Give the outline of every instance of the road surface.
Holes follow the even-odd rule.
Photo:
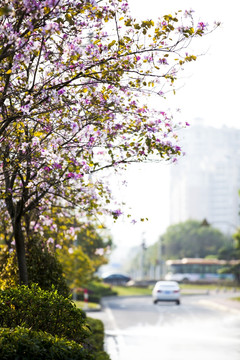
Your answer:
[[[182,296],[181,306],[174,305],[176,303],[160,303],[153,305],[151,297],[125,297],[104,298],[103,311],[88,315],[100,319],[104,322],[105,328],[105,346],[106,350],[110,355],[112,360],[240,360],[240,312],[235,311],[227,311],[220,307],[215,307],[211,306],[211,296],[202,296],[196,295],[192,296]]]

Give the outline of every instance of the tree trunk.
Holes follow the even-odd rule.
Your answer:
[[[23,231],[22,229],[21,218],[16,218],[18,219],[15,219],[13,227],[14,227],[14,235],[16,246],[17,259],[18,261],[19,279],[20,285],[28,285],[28,276],[26,260],[25,244]]]

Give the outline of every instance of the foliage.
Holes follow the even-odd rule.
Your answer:
[[[235,242],[235,246],[231,251],[232,259],[234,259],[239,260],[239,263],[225,269],[225,272],[229,272],[233,273],[238,284],[240,284],[240,230],[239,227],[237,231],[234,235],[233,238]],[[227,257],[229,254],[229,252],[227,252]]]
[[[228,243],[229,239],[225,236],[218,230],[214,228],[201,226],[201,222],[194,220],[188,220],[185,222],[174,225],[169,226],[165,234],[161,238],[162,245],[163,249],[164,259],[174,259],[188,257],[195,257],[204,258],[210,255],[214,255],[217,257],[219,249],[220,249]]]
[[[99,230],[97,231],[96,225],[95,228],[92,224],[81,228],[77,236],[77,245],[80,245],[85,254],[87,254],[91,261],[94,267],[95,273],[99,267],[107,263],[107,259],[106,257],[112,245],[112,241],[110,237],[106,235],[104,231],[102,236]]]
[[[70,292],[63,275],[63,270],[61,265],[55,254],[48,249],[46,243],[42,241],[35,235],[34,238],[29,239],[27,246],[26,257],[28,269],[29,285],[36,283],[44,290],[52,290],[52,285],[59,294],[65,297],[69,296]],[[7,287],[17,286],[19,282],[19,278],[17,270],[16,253],[15,249],[9,252],[6,246],[2,246],[0,256],[0,288],[3,289]]]
[[[26,256],[28,269],[29,279],[29,284],[38,283],[39,287],[43,290],[51,290],[52,286],[57,290],[59,294],[65,297],[69,296],[70,292],[63,275],[63,270],[61,265],[56,255],[48,249],[46,244],[35,237],[29,240],[27,244],[27,252]]]
[[[72,237],[57,240],[59,245],[60,243],[61,248],[57,250],[58,258],[62,265],[67,282],[70,288],[83,287],[92,279],[94,274],[101,265],[107,263],[107,255],[112,244],[111,240],[102,229],[100,230],[96,224],[86,225],[80,224],[75,219],[75,231],[77,234],[77,240]],[[105,236],[101,235],[102,232]]]
[[[89,330],[86,325],[86,316],[84,312],[76,308],[72,301],[68,298],[65,298],[57,293],[57,291],[47,291],[41,290],[37,285],[32,285],[30,288],[26,286],[20,286],[16,288],[10,288],[0,292],[0,327],[6,327],[13,328],[19,326],[29,328],[36,331],[40,330],[55,335],[79,342],[83,342],[86,337],[90,335]]]
[[[102,297],[106,296],[110,296],[115,295],[117,294],[112,290],[112,287],[107,284],[105,284],[97,280],[93,281],[91,281],[88,285],[88,289],[89,291]]]
[[[87,339],[87,343],[96,351],[103,351],[104,349],[104,327],[102,321],[98,320],[99,319],[94,319],[90,317],[87,317],[87,323],[89,326],[92,332],[92,335]]]
[[[112,296],[117,295],[117,292],[114,290],[108,285],[98,281],[92,281],[88,283],[87,282],[86,287],[88,291],[88,298],[89,302],[98,303],[100,303],[102,297],[107,296]],[[85,289],[79,288],[81,289],[77,289],[77,300],[84,300],[84,294],[83,290]]]
[[[70,341],[65,338],[61,338],[41,331],[32,331],[34,330],[20,327],[17,327],[12,329],[6,328],[0,329],[0,359],[5,360],[21,359],[28,360],[50,360],[54,359],[69,360],[92,360],[95,358],[89,354],[89,352],[84,349],[83,346],[73,341]]]
[[[110,360],[110,358],[108,354],[104,351],[104,327],[102,321],[100,320],[87,317],[87,323],[91,329],[92,333],[86,340],[85,344],[87,344],[90,352],[93,351],[94,353],[94,360]]]
[[[218,258],[221,253],[221,251],[229,245],[229,239],[218,230],[209,226],[202,226],[202,223],[196,220],[188,220],[184,222],[169,226],[166,231],[156,243],[148,247],[144,252],[144,268],[146,273],[150,266],[154,267],[160,264],[160,262],[169,259],[179,259],[186,257],[193,258],[197,257],[201,258],[210,257]],[[142,255],[142,250],[138,249],[138,250],[134,257],[125,265],[127,272],[138,269],[141,262],[140,259]],[[161,259],[159,258],[161,253]]]
[[[4,289],[8,287],[15,287],[18,282],[18,276],[16,260],[16,253],[13,251],[9,252],[8,247],[7,249],[6,245],[1,245],[0,248],[0,289]]]
[[[25,254],[25,239],[30,230],[41,231],[42,224],[49,220],[51,206],[59,209],[57,213],[71,214],[76,205],[81,217],[91,216],[108,211],[116,218],[121,214],[121,210],[109,207],[110,197],[108,189],[100,178],[92,175],[111,166],[115,169],[135,161],[144,161],[150,156],[155,155],[162,159],[175,161],[182,151],[176,143],[176,128],[170,116],[162,108],[152,112],[143,102],[144,95],[154,94],[158,97],[164,97],[163,91],[173,90],[178,71],[187,63],[196,60],[196,55],[186,54],[186,48],[193,38],[204,35],[207,26],[202,22],[194,25],[191,11],[186,11],[181,18],[181,11],[173,15],[166,15],[155,24],[150,20],[138,23],[129,13],[127,1],[107,0],[97,3],[93,0],[44,0],[40,1],[24,0],[1,0],[0,11],[0,139],[1,143],[0,162],[0,207],[1,215],[8,218],[16,244],[20,283],[28,283],[28,278]]]
[[[94,269],[92,265],[91,261],[87,255],[83,251],[80,247],[69,248],[65,246],[60,250],[58,252],[58,256],[59,260],[63,267],[64,274],[68,285],[71,289],[82,286],[90,280],[94,272]]]

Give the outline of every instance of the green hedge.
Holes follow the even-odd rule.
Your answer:
[[[91,302],[96,303],[100,303],[102,297],[107,296],[112,296],[117,295],[117,292],[112,290],[111,286],[103,283],[99,281],[93,281],[88,284],[87,284],[86,288],[88,289],[88,301]],[[79,290],[77,290],[77,300],[82,301],[84,300],[84,296],[83,289]]]
[[[89,293],[91,294],[88,294],[88,300],[89,302],[99,304],[101,300],[101,296],[96,294],[97,295],[93,294]],[[84,293],[82,292],[77,292],[77,298],[76,296],[77,301],[84,301]]]
[[[71,360],[95,360],[95,357],[83,348],[83,346],[73,341],[71,341],[51,335],[47,333],[30,330],[25,328],[18,327],[14,329],[0,329],[0,359],[3,360]]]
[[[95,356],[95,360],[110,360],[110,359],[109,355],[105,352],[104,351],[104,327],[102,321],[100,320],[87,317],[87,322],[92,332],[92,334],[85,341],[85,343],[89,349],[94,351],[96,355]]]
[[[91,346],[98,351],[103,351],[104,343],[104,329],[102,321],[88,317],[87,318],[87,322],[92,332],[92,335],[85,341]]]
[[[56,291],[48,291],[42,290],[36,285],[32,285],[30,288],[26,286],[20,286],[16,288],[6,289],[0,292],[0,329],[0,360],[36,360],[47,359],[56,360],[74,359],[91,360],[110,360],[108,354],[103,350],[104,338],[104,330],[102,322],[91,318],[87,318],[85,313],[81,310],[77,308],[70,298],[65,298]]]
[[[0,292],[0,327],[13,328],[19,326],[26,328],[30,328],[37,331],[39,330],[62,337],[65,337],[69,340],[73,340],[79,343],[89,336],[90,332],[88,327],[86,324],[86,314],[81,310],[76,308],[75,304],[69,298],[65,298],[56,291],[48,291],[42,290],[36,285],[32,285],[30,288],[26,286],[20,286],[16,288],[7,289]]]
[[[51,290],[53,284],[58,293],[67,298],[70,294],[70,290],[63,275],[63,271],[62,266],[55,254],[48,250],[47,246],[44,240],[36,234],[33,238],[28,239],[26,246],[26,258],[28,273],[28,284],[30,285],[36,283],[44,290]],[[19,279],[16,250],[9,252],[6,245],[0,245],[0,288],[5,289],[11,287],[16,287],[19,283]]]

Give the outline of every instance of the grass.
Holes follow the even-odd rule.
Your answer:
[[[180,286],[182,290],[186,289],[188,290],[195,289],[202,290],[200,289],[207,290],[213,290],[220,289],[218,290],[228,289],[237,288],[235,289],[240,290],[240,289],[239,285],[238,287],[232,285],[230,286],[231,285],[216,284],[181,284]]]
[[[116,291],[119,296],[128,296],[145,295],[151,295],[152,289],[153,288],[133,287],[115,286],[112,287],[113,291]]]
[[[150,286],[146,288],[144,287],[131,287],[117,286],[113,286],[111,290],[116,291],[119,296],[132,296],[147,295],[151,295],[153,287],[154,286]],[[226,289],[227,287],[222,285],[212,284],[201,285],[197,284],[198,285],[190,284],[182,284],[180,285],[181,289],[183,295],[185,290],[187,294],[191,293],[191,289],[192,290],[194,294],[194,291],[202,292],[206,292],[208,290],[217,290],[222,291]],[[240,288],[240,287],[236,287],[236,288],[239,292]],[[229,289],[230,289],[234,288],[233,287],[232,285]]]
[[[87,305],[88,309],[96,310],[99,309],[99,304],[88,302]],[[74,301],[74,304],[75,302],[77,308],[84,309],[86,308],[86,303],[83,301]]]
[[[235,297],[233,298],[230,299],[236,301],[240,302],[240,297]]]

